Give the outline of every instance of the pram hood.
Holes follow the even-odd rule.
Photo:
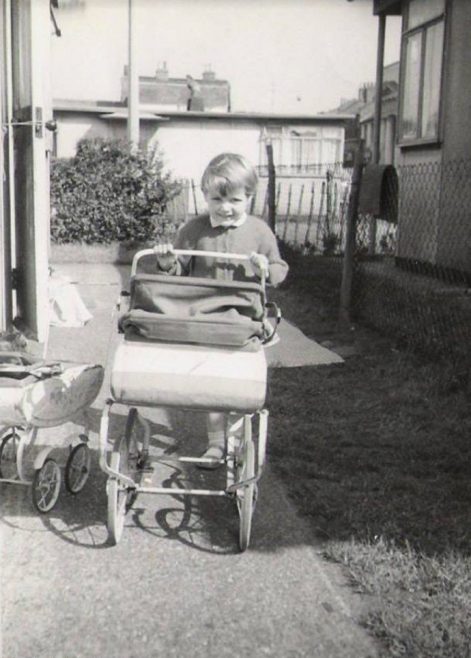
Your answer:
[[[131,278],[130,309],[119,319],[119,327],[128,336],[138,335],[156,341],[224,345],[242,347],[263,339],[265,312],[264,290],[262,286],[253,282],[221,281],[191,277],[178,277],[162,275],[138,274]]]

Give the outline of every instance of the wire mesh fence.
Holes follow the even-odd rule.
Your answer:
[[[471,365],[471,195],[471,160],[461,160],[444,163],[432,162],[398,166],[397,170],[399,183],[397,199],[390,199],[391,203],[399,203],[399,220],[397,226],[390,224],[380,239],[381,249],[373,253],[368,247],[373,217],[359,216],[357,225],[355,267],[353,284],[352,307],[354,317],[367,322],[398,340],[402,345],[447,363],[457,380],[469,380]]]

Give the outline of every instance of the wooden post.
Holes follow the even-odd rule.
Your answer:
[[[304,192],[304,183],[301,187],[299,200],[298,207],[298,211],[297,216],[295,221],[294,238],[293,240],[295,245],[297,244],[298,233],[299,225],[300,220],[302,211],[302,204]]]
[[[194,205],[194,209],[195,215],[198,215],[197,201],[196,197],[196,193],[194,181],[195,180],[191,179],[191,186],[193,199]]]
[[[323,209],[325,194],[325,181],[323,181],[321,187],[321,195],[319,207],[318,218],[316,230],[316,248],[320,249],[320,240],[322,224],[322,217]]]
[[[267,190],[268,212],[268,224],[274,233],[276,229],[276,201],[275,197],[276,181],[276,173],[273,158],[273,147],[271,143],[266,143],[266,150],[268,166],[268,186]]]
[[[314,181],[312,181],[311,190],[309,213],[308,217],[305,237],[304,242],[305,247],[308,245],[311,228],[312,221],[313,215],[314,204],[315,186]]]
[[[288,197],[286,214],[284,230],[283,237],[283,241],[285,241],[286,243],[287,238],[287,234],[290,215],[291,200],[292,190],[292,184],[289,185],[288,193]]]
[[[349,200],[347,212],[345,247],[340,295],[339,320],[339,324],[344,327],[350,326],[351,321],[351,302],[353,275],[353,267],[356,233],[356,226],[358,211],[359,194],[360,190],[363,166],[363,140],[359,140],[358,147],[355,151],[353,168]]]

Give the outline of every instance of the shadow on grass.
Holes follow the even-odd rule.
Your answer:
[[[384,350],[378,354],[365,354],[350,358],[343,366],[315,368],[278,369],[271,381],[272,408],[269,453],[273,467],[283,480],[301,512],[311,518],[317,533],[326,539],[355,539],[372,541],[382,536],[403,546],[407,543],[430,555],[456,549],[468,556],[471,552],[471,530],[470,525],[471,483],[469,477],[471,459],[469,403],[462,394],[438,395],[431,392],[432,369],[405,361],[404,357]]]
[[[368,329],[357,326],[342,332],[337,327],[338,296],[341,269],[335,259],[305,258],[283,247],[291,268],[288,280],[271,295],[282,309],[284,316],[297,324],[306,334],[319,341],[329,340],[329,346],[350,346],[351,354],[342,365],[308,368],[276,369],[271,375],[271,427],[268,447],[271,464],[284,482],[300,511],[311,519],[317,535],[325,539],[371,541],[381,537],[398,544],[411,546],[430,555],[456,550],[466,556],[471,554],[471,482],[469,475],[471,464],[471,418],[469,400],[464,392],[454,388],[442,365],[428,362],[396,348],[394,342]]]

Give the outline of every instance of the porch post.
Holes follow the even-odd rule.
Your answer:
[[[373,141],[372,164],[378,164],[380,160],[381,113],[382,105],[383,72],[384,64],[385,31],[386,21],[386,15],[382,13],[378,15],[378,34],[376,71],[374,116],[373,127]],[[370,219],[369,234],[369,253],[374,256],[376,244],[376,218]]]

